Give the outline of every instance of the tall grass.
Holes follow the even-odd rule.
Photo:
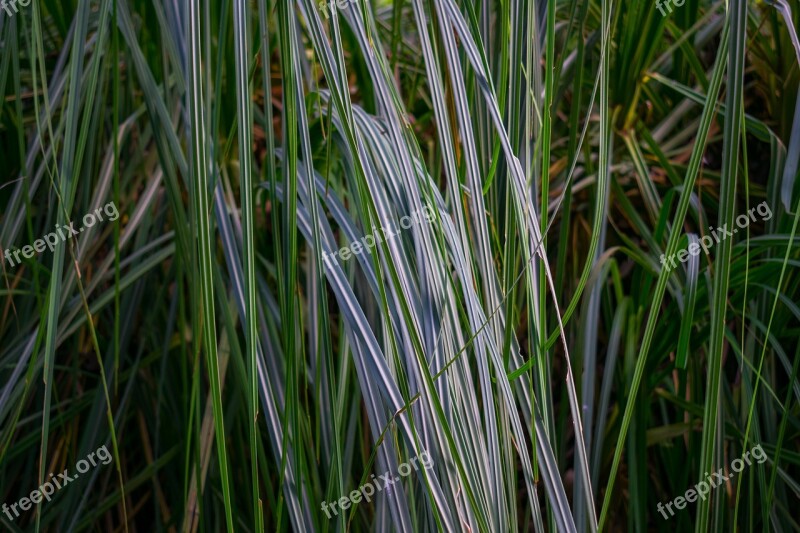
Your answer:
[[[126,0],[34,1],[11,15],[0,9],[0,203],[0,249],[24,249],[18,264],[3,258],[0,316],[0,501],[9,507],[104,444],[113,449],[114,467],[99,464],[40,504],[0,514],[0,524],[9,531],[67,530],[248,531],[666,531],[800,531],[796,510],[800,492],[800,276],[800,191],[800,47],[797,7],[785,1],[688,1],[662,16],[655,2],[627,0],[342,2],[322,9],[312,1],[130,2]],[[121,214],[29,258],[23,247],[113,201]],[[717,471],[729,480],[665,519],[660,509]],[[670,269],[661,261],[701,243],[720,226],[742,229]],[[388,473],[397,482],[367,499],[352,492]],[[734,473],[731,462],[758,445],[768,458]],[[771,214],[737,226],[739,218],[762,204]]]

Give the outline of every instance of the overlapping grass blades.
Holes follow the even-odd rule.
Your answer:
[[[0,499],[9,503],[105,442],[113,444],[114,469],[99,468],[16,522],[0,518],[8,530],[99,529],[274,531],[547,531],[795,529],[798,488],[798,250],[800,131],[798,14],[785,2],[687,1],[663,18],[653,3],[630,0],[347,2],[322,11],[314,1],[131,2],[124,0],[39,1],[9,18],[0,10],[0,142],[10,148],[0,155],[1,248],[22,246],[113,199],[124,216],[83,233],[75,242],[3,269],[0,343]],[[665,521],[655,504],[670,500],[757,443],[770,459]],[[773,214],[675,269],[663,268],[659,260],[689,246],[762,201]],[[344,510],[339,499],[427,452],[434,462]],[[332,254],[372,234],[395,232],[346,259]],[[401,224],[425,208],[434,217]]]

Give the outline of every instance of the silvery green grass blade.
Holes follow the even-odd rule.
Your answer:
[[[246,311],[242,318],[246,328],[246,346],[250,386],[248,403],[251,416],[250,439],[252,490],[254,523],[257,531],[263,529],[263,518],[259,493],[258,453],[258,418],[257,339],[255,258],[253,190],[252,177],[252,119],[250,89],[248,78],[250,61],[249,26],[247,22],[247,6],[244,0],[235,0],[233,5],[234,19],[235,61],[240,173],[239,177],[242,208],[243,230],[243,239],[244,283],[246,295]]]
[[[730,29],[730,43],[728,51],[726,106],[728,110],[724,126],[722,172],[720,188],[720,201],[719,226],[733,227],[736,210],[735,206],[741,135],[742,114],[738,112],[743,92],[747,17],[747,2],[735,0],[728,5],[728,17]],[[711,310],[711,335],[709,343],[708,376],[705,402],[702,447],[698,477],[705,476],[704,472],[716,471],[716,467],[723,460],[715,458],[715,450],[718,446],[717,432],[719,427],[718,412],[720,404],[719,390],[722,373],[722,355],[728,303],[729,281],[733,240],[727,239],[717,247],[717,259],[713,276],[713,300]],[[713,496],[699,505],[695,531],[705,531],[709,528],[711,507],[716,504],[715,510],[721,508],[721,498]]]
[[[198,5],[189,1],[186,28],[186,38],[188,45],[187,105],[191,135],[191,188],[193,199],[193,214],[197,229],[196,255],[199,274],[197,293],[201,298],[202,308],[199,318],[202,324],[202,350],[206,356],[216,434],[215,438],[220,471],[226,521],[229,531],[234,530],[228,474],[228,459],[226,448],[224,417],[218,361],[216,331],[217,324],[214,308],[212,250],[213,246],[209,199],[209,161],[207,157],[207,140],[205,106],[201,73],[202,60],[201,37],[201,18]]]

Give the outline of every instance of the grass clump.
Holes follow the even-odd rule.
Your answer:
[[[1,247],[22,259],[3,261],[0,328],[0,494],[2,527],[11,531],[66,530],[247,531],[659,531],[798,530],[800,313],[798,172],[800,129],[798,14],[787,1],[688,1],[663,17],[655,2],[599,0],[523,2],[344,2],[322,9],[312,1],[130,2],[126,0],[38,1],[0,18]],[[48,500],[20,506],[22,499],[64,470],[82,474]],[[39,238],[70,225],[83,228],[47,251],[36,248]],[[80,461],[105,445],[114,460],[80,472]],[[112,202],[120,215],[89,225],[86,217]],[[682,498],[717,474],[726,478],[701,497]],[[753,450],[757,460],[737,471],[735,461]]]

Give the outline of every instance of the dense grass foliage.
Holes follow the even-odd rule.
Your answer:
[[[725,531],[798,531],[800,494],[800,186],[800,52],[798,3],[785,0],[675,0],[369,1],[162,0],[20,0],[0,6],[0,246],[4,255],[0,296],[0,527],[9,531]]]

